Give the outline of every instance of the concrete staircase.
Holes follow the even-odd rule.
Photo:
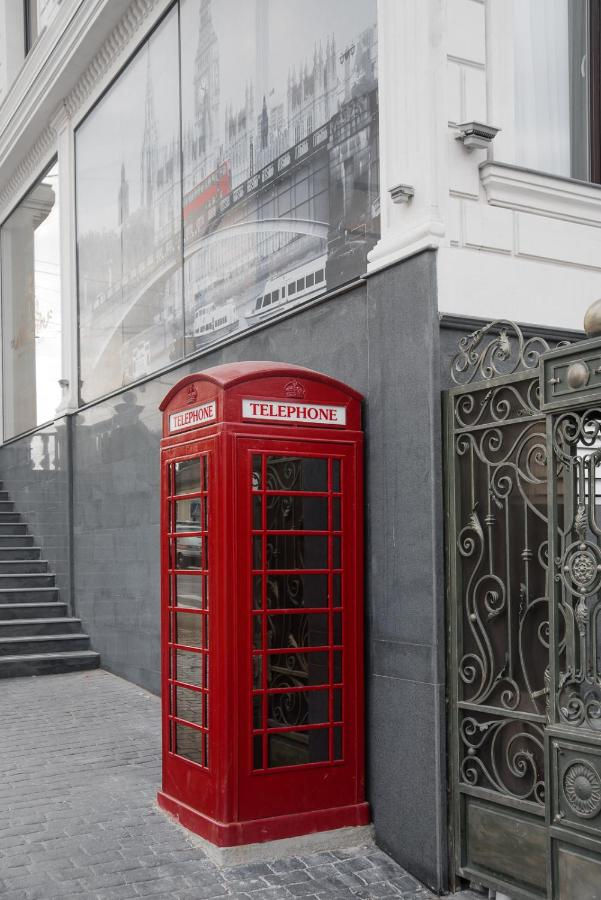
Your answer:
[[[28,525],[22,522],[0,481],[0,678],[61,673],[96,668],[100,662],[99,654],[91,650],[89,636],[83,633],[81,621],[68,615],[66,603],[60,601],[54,574],[48,571],[48,562],[41,559],[41,548],[34,545],[34,539],[28,532]]]

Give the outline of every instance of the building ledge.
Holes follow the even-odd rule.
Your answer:
[[[480,179],[490,205],[601,227],[601,185],[546,173],[513,165],[496,162],[487,161],[480,164]]]

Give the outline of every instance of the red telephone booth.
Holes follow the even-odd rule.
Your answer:
[[[274,363],[245,362],[216,367],[182,379],[164,398],[161,453],[163,762],[163,788],[158,797],[160,805],[190,829],[219,846],[230,846],[367,823],[370,815],[364,797],[362,446],[360,395],[343,384],[311,370]]]

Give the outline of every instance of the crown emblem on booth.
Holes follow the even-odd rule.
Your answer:
[[[286,397],[293,399],[303,399],[305,396],[305,389],[301,383],[295,379],[286,384],[284,389]]]
[[[187,403],[193,403],[197,401],[198,397],[198,393],[195,384],[190,384],[187,388],[186,395],[186,399]]]

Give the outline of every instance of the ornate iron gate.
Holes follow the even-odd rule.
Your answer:
[[[463,339],[451,370],[457,386],[446,395],[451,810],[454,875],[497,889],[515,899],[549,898],[565,900],[601,900],[601,338],[550,349],[542,338],[525,339],[517,326],[500,320]]]

